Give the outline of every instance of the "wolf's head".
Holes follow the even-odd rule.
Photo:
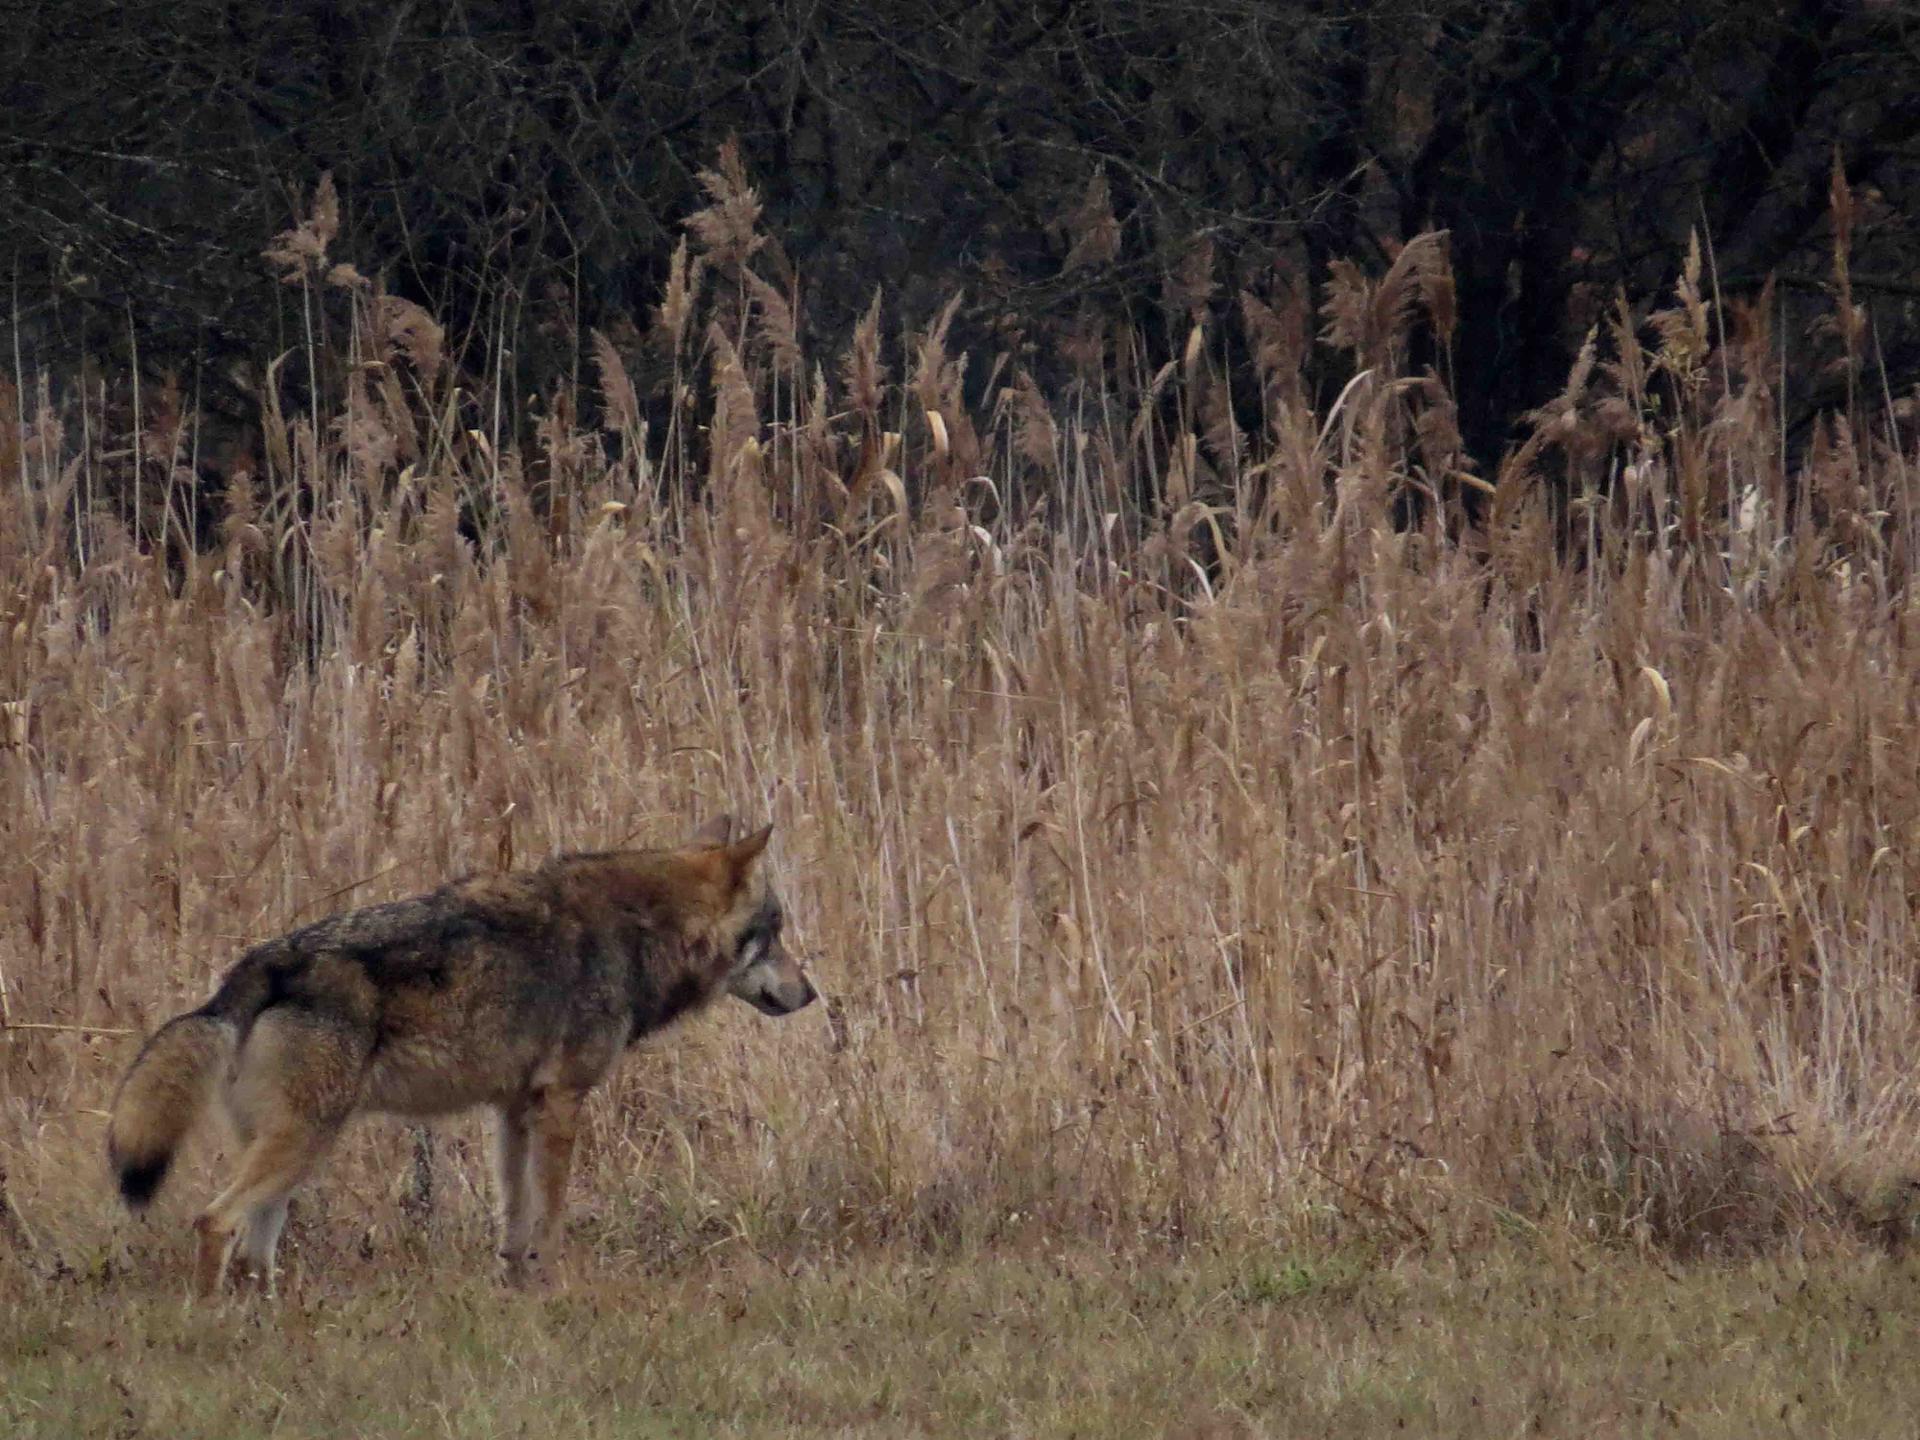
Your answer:
[[[797,960],[785,949],[782,937],[785,914],[762,865],[757,864],[772,833],[772,825],[736,840],[731,816],[720,816],[699,831],[693,845],[716,851],[730,880],[731,902],[717,929],[716,937],[731,959],[724,984],[729,993],[769,1015],[784,1016],[810,1005],[817,994]]]

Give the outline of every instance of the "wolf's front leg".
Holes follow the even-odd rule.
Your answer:
[[[532,1138],[530,1167],[540,1209],[526,1254],[527,1265],[536,1266],[554,1253],[564,1208],[565,1191],[584,1098],[583,1090],[553,1086],[538,1093],[530,1117]]]
[[[507,1281],[517,1285],[524,1281],[531,1225],[528,1109],[525,1103],[499,1107],[495,1114],[494,1148],[499,1232],[499,1255]]]

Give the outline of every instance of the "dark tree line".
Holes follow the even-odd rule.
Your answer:
[[[1449,366],[1470,448],[1490,465],[1519,415],[1558,389],[1586,328],[1619,292],[1648,297],[1670,281],[1694,229],[1708,239],[1721,293],[1752,294],[1770,274],[1811,308],[1831,277],[1828,188],[1836,163],[1858,199],[1851,270],[1890,380],[1920,377],[1920,7],[1908,0],[1739,0],[1689,7],[1653,0],[988,0],[958,7],[921,0],[745,0],[628,4],[605,0],[10,0],[0,47],[0,263],[23,347],[45,365],[139,341],[148,361],[224,360],[292,342],[290,310],[259,254],[327,169],[344,198],[348,257],[476,335],[507,336],[529,378],[576,363],[583,328],[647,311],[718,143],[737,134],[814,337],[841,336],[884,282],[921,316],[963,285],[975,325],[1017,314],[1030,332],[1093,310],[1144,311],[1200,235],[1212,242],[1220,304],[1238,287],[1318,287],[1335,257],[1379,264],[1412,233],[1445,227],[1460,289]],[[1101,174],[1119,233],[1093,246],[1069,214]]]

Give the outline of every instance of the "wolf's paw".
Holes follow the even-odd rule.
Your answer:
[[[236,1296],[272,1300],[277,1298],[277,1289],[275,1276],[271,1268],[247,1257],[236,1256],[230,1266],[230,1288]]]
[[[530,1263],[532,1257],[523,1252],[503,1251],[498,1252],[500,1278],[505,1285],[513,1289],[527,1289],[533,1277],[533,1273]]]
[[[499,1257],[501,1264],[501,1280],[510,1288],[521,1290],[543,1290],[552,1288],[555,1278],[550,1264],[538,1250],[530,1250],[517,1257],[502,1252]]]

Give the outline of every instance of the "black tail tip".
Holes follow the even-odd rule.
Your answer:
[[[170,1158],[164,1157],[139,1163],[124,1163],[119,1167],[118,1176],[120,1194],[131,1210],[138,1211],[144,1209],[152,1200],[164,1180],[169,1168]]]

